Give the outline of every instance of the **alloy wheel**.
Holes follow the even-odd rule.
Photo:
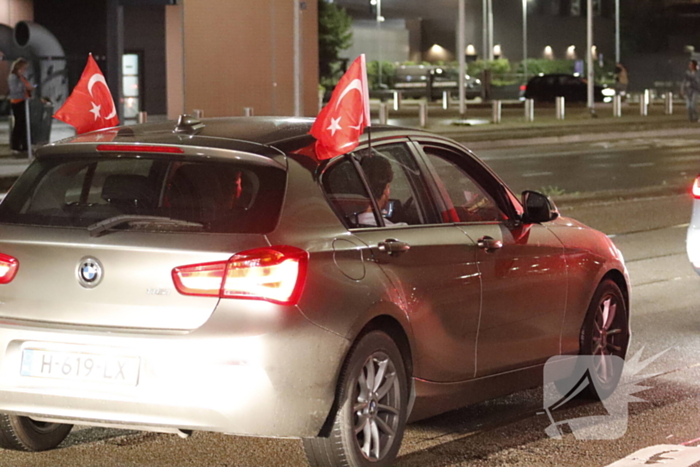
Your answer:
[[[353,407],[355,439],[358,449],[366,459],[373,462],[383,459],[393,446],[395,441],[400,419],[401,387],[394,362],[384,352],[376,351],[368,358],[362,368],[355,385],[354,403]]]
[[[623,345],[624,334],[619,319],[617,319],[619,305],[615,296],[611,294],[607,294],[601,299],[594,319],[594,323],[592,335],[593,346],[592,355],[600,358],[596,359],[595,366],[595,370],[601,382],[605,383],[609,383],[615,378],[615,374],[610,357],[613,356],[624,356]]]

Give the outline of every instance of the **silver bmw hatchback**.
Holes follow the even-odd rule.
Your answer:
[[[301,438],[312,466],[390,466],[398,452],[406,423],[541,384],[543,363],[556,355],[625,355],[629,339],[629,280],[620,252],[606,236],[560,214],[545,196],[529,191],[519,199],[477,157],[456,142],[420,131],[380,126],[352,153],[319,163],[313,155],[312,120],[269,118],[196,120],[184,115],[175,123],[123,127],[87,134],[44,147],[0,205],[0,447],[30,451],[56,448],[76,424],[176,433],[185,436],[196,430],[255,436]],[[614,370],[603,366],[592,376],[602,385],[615,383]]]

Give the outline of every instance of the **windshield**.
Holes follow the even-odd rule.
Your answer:
[[[150,156],[118,157],[101,156],[97,158],[52,158],[35,161],[20,178],[0,206],[0,223],[84,228],[117,216],[155,216],[192,223],[195,231],[218,233],[267,233],[273,230],[277,222],[284,194],[286,177],[282,169],[238,162],[178,161]],[[182,225],[176,222],[152,223],[152,231],[182,231]],[[128,229],[132,226],[128,222],[114,228]],[[141,223],[139,230],[150,229]]]

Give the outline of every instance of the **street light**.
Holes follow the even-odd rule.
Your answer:
[[[621,58],[620,57],[621,53],[620,48],[621,48],[620,41],[620,0],[615,0],[615,27],[616,31],[615,44],[615,56],[616,64],[620,62]]]
[[[457,49],[459,53],[459,78],[458,82],[459,90],[459,108],[460,116],[464,118],[466,111],[466,66],[465,45],[466,39],[465,35],[466,10],[465,0],[459,0],[458,10],[457,45]]]
[[[370,4],[372,8],[376,10],[377,36],[377,54],[378,76],[378,86],[381,90],[382,80],[382,65],[381,61],[382,49],[381,24],[385,19],[382,15],[382,0],[370,0]]]
[[[482,20],[483,48],[484,60],[494,60],[493,51],[494,42],[493,37],[493,9],[492,0],[482,0],[482,10],[483,16]]]
[[[527,42],[528,38],[527,27],[527,6],[528,0],[522,0],[523,27],[523,59],[524,73],[525,81],[527,81],[528,69],[527,61],[528,55],[528,51]]]
[[[595,114],[594,93],[594,81],[595,77],[593,59],[594,36],[593,19],[593,0],[587,0],[587,51],[586,49],[587,57],[587,105],[592,115]]]

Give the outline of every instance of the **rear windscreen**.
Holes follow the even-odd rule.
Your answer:
[[[187,222],[138,227],[148,230],[183,230],[183,225],[187,226],[186,230],[217,233],[269,233],[277,223],[284,195],[286,175],[282,169],[239,162],[176,161],[144,156],[136,157],[102,157],[98,158],[52,158],[35,161],[15,184],[0,206],[0,223],[85,228],[99,222],[122,215],[137,216],[155,216]],[[115,228],[137,228],[126,224]]]

